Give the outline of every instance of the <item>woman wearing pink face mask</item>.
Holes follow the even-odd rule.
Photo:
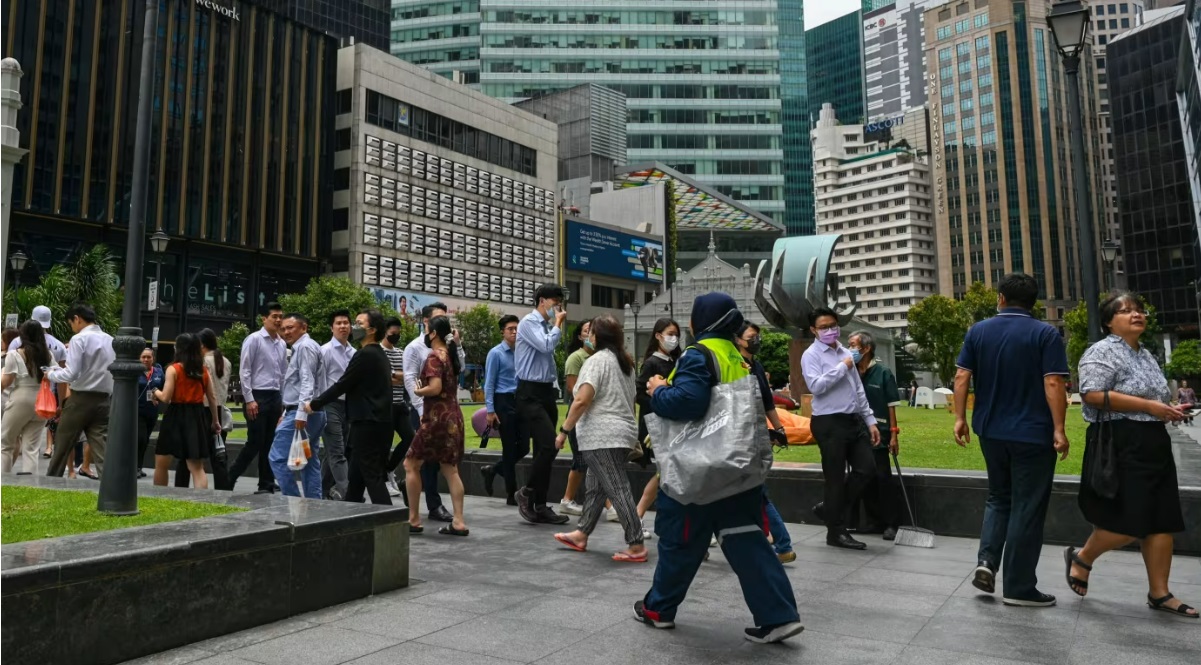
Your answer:
[[[846,507],[855,503],[875,475],[875,463],[871,449],[881,440],[876,419],[869,404],[851,352],[840,343],[840,333],[837,314],[828,308],[818,308],[811,316],[811,333],[818,339],[803,353],[801,367],[806,383],[813,395],[811,429],[820,449],[825,483],[823,504],[818,515],[827,525],[827,544],[836,547],[861,550],[867,545],[852,538],[845,528]],[[845,480],[847,463],[851,466],[851,479]]]

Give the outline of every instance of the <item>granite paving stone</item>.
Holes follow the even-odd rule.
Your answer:
[[[502,499],[467,498],[467,519],[473,535],[454,540],[431,533],[412,539],[411,586],[141,659],[138,665],[296,665],[474,664],[493,665],[536,662],[542,665],[703,665],[799,663],[816,664],[967,665],[1201,663],[1201,623],[1152,612],[1145,607],[1146,575],[1138,551],[1112,552],[1097,569],[1096,586],[1087,599],[1077,599],[1063,583],[1062,547],[1044,546],[1038,569],[1041,588],[1060,599],[1051,610],[1003,607],[1000,596],[983,594],[969,585],[978,541],[938,536],[936,549],[898,547],[867,535],[868,551],[850,552],[827,547],[822,529],[804,525],[793,532],[798,561],[785,565],[806,631],[784,645],[754,645],[741,635],[752,620],[738,581],[718,547],[711,549],[678,613],[676,630],[655,631],[633,620],[630,606],[647,592],[654,573],[657,539],[649,540],[651,564],[637,565],[613,563],[607,555],[623,546],[620,525],[601,522],[585,555],[558,548],[552,534],[574,527],[525,525]],[[1173,561],[1172,589],[1187,602],[1201,605],[1201,559],[1180,556]]]

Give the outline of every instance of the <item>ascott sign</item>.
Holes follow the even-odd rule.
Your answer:
[[[240,21],[240,15],[237,6],[225,6],[214,0],[196,0],[197,5],[236,21]]]
[[[567,268],[570,269],[662,283],[664,258],[663,244],[621,232],[568,220],[567,229],[568,257]]]

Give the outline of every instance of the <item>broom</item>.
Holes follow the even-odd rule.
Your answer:
[[[917,527],[915,517],[904,485],[903,476],[897,457],[894,453],[892,457],[896,469],[904,500],[913,526],[902,526],[897,531],[894,543],[897,545],[927,548],[935,548],[935,534],[930,530]]]

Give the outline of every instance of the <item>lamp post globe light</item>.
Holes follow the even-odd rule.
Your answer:
[[[1116,260],[1120,247],[1119,241],[1108,239],[1102,243],[1101,250],[1102,257],[1106,264],[1106,272],[1108,281],[1107,290],[1112,289],[1116,287],[1116,275],[1113,269],[1113,265]]]
[[[626,304],[626,306],[632,313],[634,317],[633,342],[633,355],[637,356],[638,346],[638,334],[639,330],[638,317],[641,307],[641,303],[636,299],[631,302]]]
[[[1082,278],[1088,323],[1088,337],[1090,344],[1101,339],[1099,308],[1100,291],[1098,286],[1097,255],[1087,173],[1085,166],[1085,146],[1083,134],[1083,118],[1079,80],[1080,56],[1084,48],[1090,22],[1089,9],[1079,0],[1069,0],[1055,4],[1047,19],[1063,64],[1067,80],[1073,181],[1075,192],[1075,209],[1080,250]]]
[[[20,281],[21,275],[28,263],[28,258],[21,250],[17,250],[10,258],[10,264],[13,270],[14,280],[14,288],[20,288]]]

